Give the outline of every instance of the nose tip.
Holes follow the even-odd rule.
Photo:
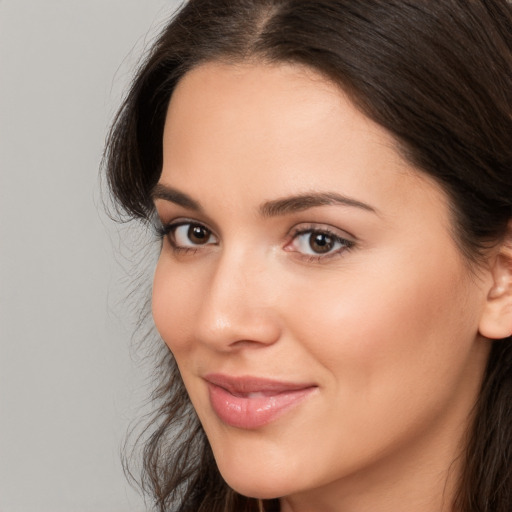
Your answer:
[[[196,325],[196,336],[200,342],[208,344],[218,350],[232,350],[247,347],[261,347],[273,344],[279,339],[281,329],[276,307],[272,281],[269,276],[255,271],[237,271],[237,265],[227,264],[222,267],[218,267],[208,286],[200,307]]]
[[[229,350],[251,346],[255,347],[271,345],[278,340],[280,331],[279,326],[271,311],[253,309],[249,304],[239,303],[226,310],[222,308],[219,303],[209,306],[207,311],[203,308],[202,317],[196,327],[197,338],[203,343],[213,346],[219,350]]]

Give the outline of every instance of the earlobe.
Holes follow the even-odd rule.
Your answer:
[[[485,306],[480,320],[479,329],[481,335],[490,339],[501,339],[506,338],[512,335],[512,224],[509,224],[507,235],[492,263],[490,271],[492,275],[492,285],[488,292]]]

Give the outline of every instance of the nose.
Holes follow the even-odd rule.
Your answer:
[[[271,345],[279,339],[281,332],[280,321],[276,306],[279,285],[264,257],[249,256],[244,250],[237,250],[220,256],[211,272],[209,281],[199,308],[195,326],[196,339],[216,350],[225,351],[239,350],[244,347],[256,348]]]

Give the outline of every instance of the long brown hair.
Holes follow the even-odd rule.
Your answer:
[[[154,213],[150,193],[159,178],[162,164],[162,136],[167,106],[175,86],[187,71],[202,63],[215,60],[239,61],[250,59],[273,63],[294,62],[312,67],[340,85],[360,110],[393,134],[404,157],[415,166],[436,179],[451,198],[455,239],[470,265],[480,260],[483,248],[502,239],[512,215],[512,4],[504,0],[189,0],[164,29],[137,74],[112,127],[105,153],[106,172],[112,194],[123,211],[130,217],[150,223]],[[167,351],[160,364],[162,382],[154,397],[158,405],[144,442],[143,488],[153,496],[158,511],[221,512],[279,510],[278,500],[263,502],[238,495],[227,486],[219,474],[210,448],[188,398],[172,355]],[[510,512],[512,508],[512,343],[508,339],[494,341],[483,385],[468,431],[463,468],[453,509],[464,512]]]

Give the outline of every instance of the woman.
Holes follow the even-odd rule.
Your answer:
[[[158,510],[203,511],[458,511],[509,512],[512,508],[512,345],[512,7],[504,0],[384,1],[190,0],[164,30],[142,66],[114,124],[107,146],[107,170],[113,196],[131,217],[157,223],[162,243],[154,280],[152,308],[156,327],[170,351],[163,364],[165,379],[157,394],[161,403],[144,454],[144,487],[154,494]]]

